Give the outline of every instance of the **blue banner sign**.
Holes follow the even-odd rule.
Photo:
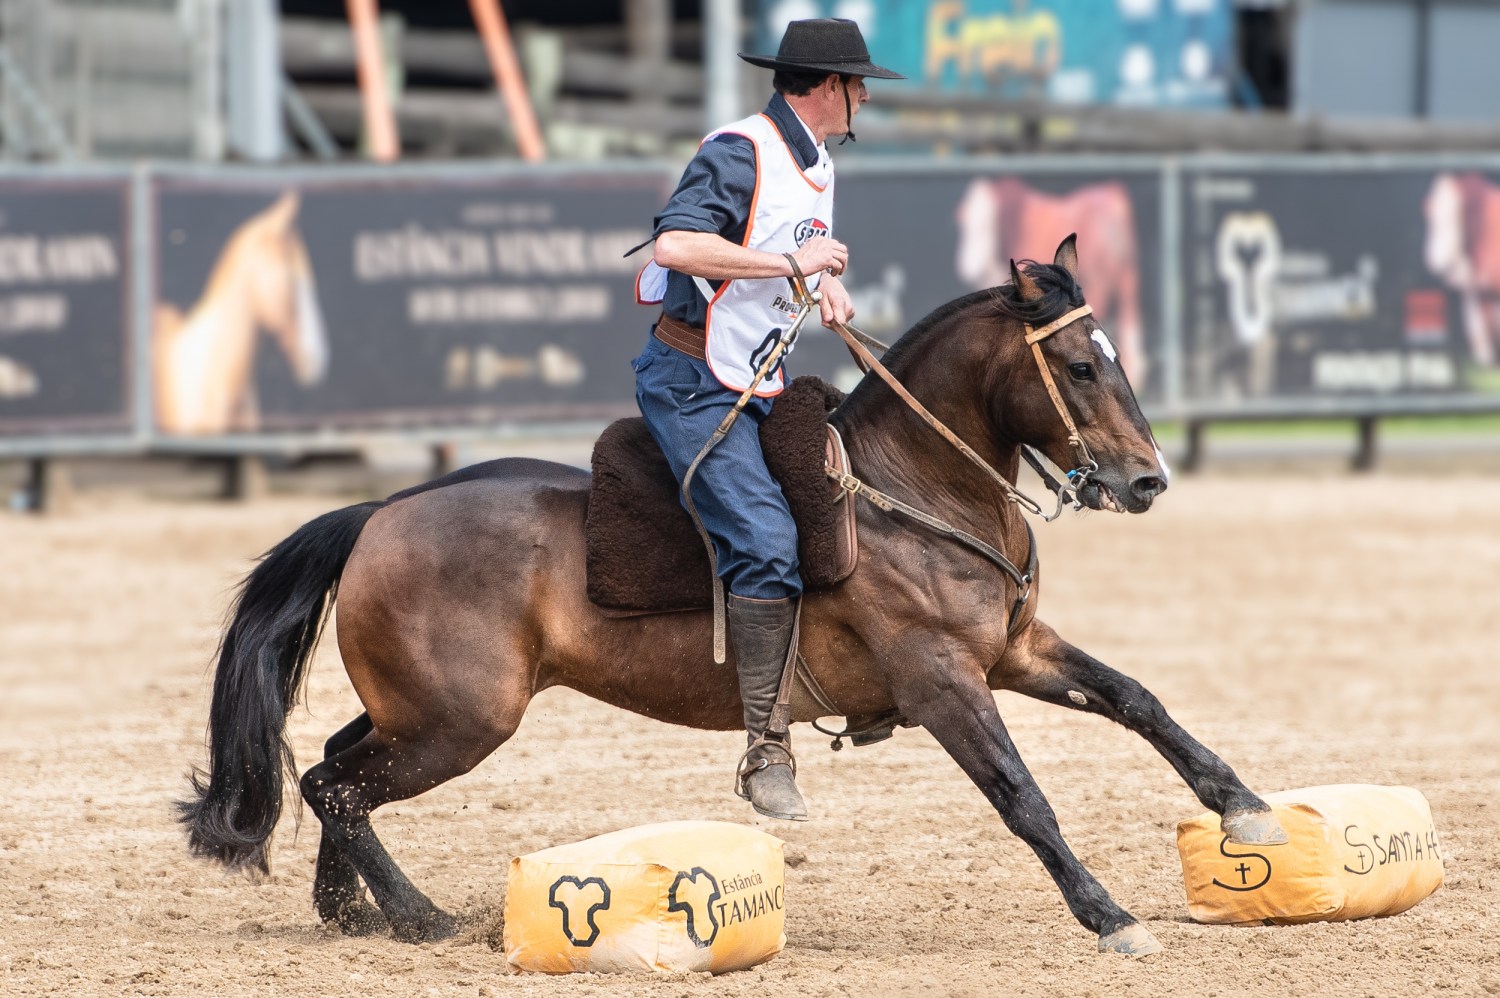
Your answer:
[[[26,437],[78,434],[123,436],[132,429],[133,360],[130,348],[129,280],[131,271],[129,177],[9,176],[0,181],[0,442]]]
[[[1065,103],[1091,103],[1160,107],[1222,107],[1228,104],[1233,37],[1230,0],[757,0],[754,33],[756,53],[775,53],[787,21],[810,17],[846,17],[859,23],[875,62],[895,70],[928,88],[987,93],[1006,99],[1045,99]]]

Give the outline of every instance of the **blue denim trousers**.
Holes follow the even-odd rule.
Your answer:
[[[714,545],[720,574],[729,592],[748,599],[778,599],[801,594],[795,523],[779,484],[767,470],[759,441],[759,426],[771,409],[771,398],[751,398],[728,434],[697,467],[691,488],[693,502]],[[679,483],[698,453],[740,396],[719,383],[706,364],[649,336],[646,347],[632,363],[636,376],[636,397],[641,412]]]

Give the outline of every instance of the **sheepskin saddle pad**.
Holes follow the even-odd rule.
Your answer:
[[[632,613],[709,609],[712,602],[712,577],[707,553],[689,514],[680,503],[678,482],[642,418],[616,420],[601,435],[592,454],[593,477],[586,518],[588,599],[605,610]],[[826,417],[843,399],[843,393],[814,376],[796,378],[777,399],[759,432],[767,467],[781,485],[798,528],[798,549],[804,586],[809,589],[834,585],[853,572],[857,553],[852,502],[825,473],[825,461],[846,472],[848,462],[836,433]]]

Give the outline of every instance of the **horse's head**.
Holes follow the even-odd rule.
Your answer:
[[[1113,343],[1091,313],[1064,323],[1035,343],[1059,397],[1054,401],[1032,347],[1026,344],[1022,332],[1029,327],[1041,334],[1052,324],[1086,305],[1078,280],[1076,237],[1070,235],[1058,248],[1053,265],[1027,263],[1022,269],[1011,263],[1012,284],[996,290],[998,311],[1006,318],[1004,335],[1014,338],[1000,354],[1005,358],[1005,371],[997,387],[995,404],[1004,410],[1000,420],[1015,443],[1033,445],[1057,466],[1082,472],[1090,460],[1098,466],[1088,470],[1076,494],[1088,508],[1143,513],[1167,486],[1168,469],[1119,361]],[[1073,440],[1059,404],[1064,406],[1077,429],[1079,440]]]
[[[327,366],[328,348],[325,327],[306,247],[295,225],[300,200],[294,191],[289,191],[244,227],[241,250],[247,270],[249,307],[256,325],[267,330],[280,346],[299,382],[306,385],[322,379]]]

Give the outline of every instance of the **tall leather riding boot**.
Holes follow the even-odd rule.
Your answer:
[[[727,620],[734,647],[749,746],[739,766],[736,792],[763,815],[790,820],[806,820],[806,806],[795,782],[795,761],[792,755],[789,734],[779,735],[768,731],[771,715],[792,648],[796,608],[793,599],[760,600],[729,595]]]

